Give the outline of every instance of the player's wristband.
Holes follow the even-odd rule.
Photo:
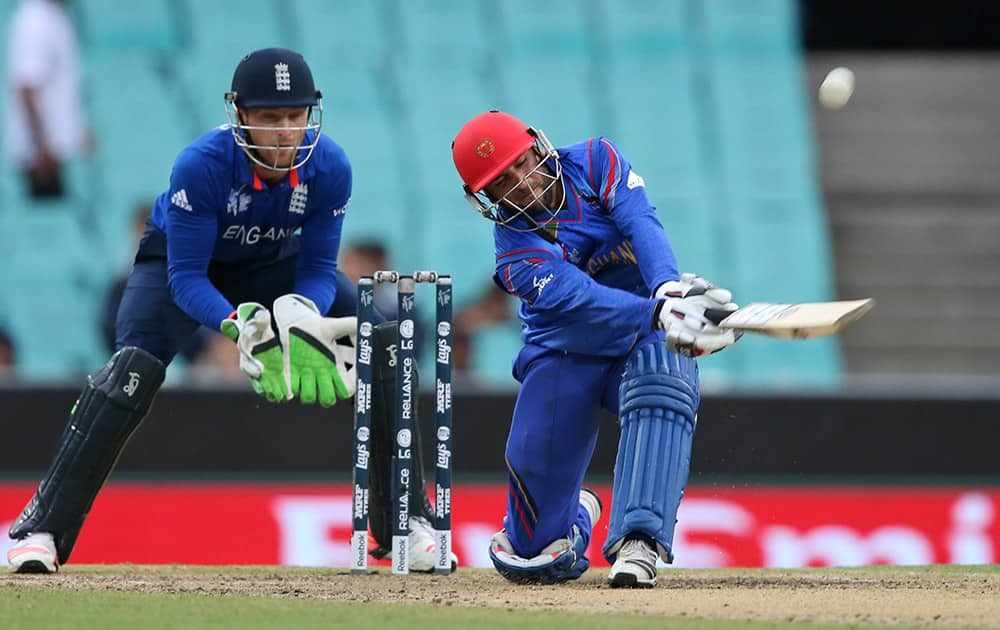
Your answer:
[[[654,308],[651,325],[651,330],[657,330],[661,328],[659,325],[659,318],[662,310],[667,300],[663,299],[658,299],[656,304]]]
[[[239,334],[239,328],[237,324],[238,310],[234,310],[232,313],[220,322],[219,329],[223,334],[235,342],[238,340]]]

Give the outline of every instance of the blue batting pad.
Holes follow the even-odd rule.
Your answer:
[[[603,551],[609,561],[613,561],[625,538],[631,532],[643,533],[657,541],[660,555],[666,562],[672,562],[673,556],[671,548],[677,512],[688,476],[697,409],[700,401],[697,365],[693,359],[670,352],[661,340],[637,348],[629,358],[621,384],[619,414],[621,433],[615,469],[612,503],[608,536]]]

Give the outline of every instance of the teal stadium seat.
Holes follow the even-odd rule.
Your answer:
[[[139,52],[172,54],[179,49],[185,36],[182,21],[185,16],[177,11],[179,5],[171,0],[142,0],[141,4],[131,0],[73,0],[71,9],[75,16],[81,40],[88,49],[112,50],[124,55]]]
[[[804,79],[797,35],[796,6],[789,0],[750,0],[746,2],[702,3],[707,41],[706,71],[711,84],[713,124],[719,142],[715,160],[719,185],[725,193],[723,210],[730,248],[729,272],[723,275],[740,301],[800,302],[833,299],[829,233],[816,187],[807,98],[803,94]],[[729,361],[740,385],[806,386],[822,387],[835,384],[842,368],[836,338],[793,342],[746,335]]]
[[[705,34],[714,50],[724,49],[735,52],[746,53],[755,51],[780,49],[795,55],[799,54],[798,26],[795,0],[726,0],[719,2],[693,2],[700,11],[707,27]]]
[[[283,4],[283,11],[292,17],[299,37],[290,47],[303,53],[316,75],[320,74],[316,68],[337,66],[349,69],[372,68],[384,65],[393,48],[398,44],[399,33],[390,33],[386,26],[387,7],[385,0],[373,0],[366,2],[357,2],[353,0],[294,0]],[[339,93],[332,87],[328,87],[331,91],[326,97],[334,97]]]
[[[403,164],[413,195],[408,201],[402,221],[408,222],[415,247],[410,253],[414,264],[422,264],[452,273],[454,280],[455,303],[460,305],[478,294],[494,272],[494,252],[491,223],[481,217],[464,199],[459,178],[453,166],[451,143],[459,129],[468,120],[492,107],[471,58],[449,64],[446,69],[436,62],[431,55],[415,54],[399,64],[401,92],[406,95],[406,126],[400,129],[414,140]]]
[[[91,369],[106,358],[97,346],[97,306],[100,295],[95,274],[91,273],[91,258],[95,250],[80,228],[78,208],[70,203],[51,202],[44,209],[37,206],[19,208],[8,216],[2,231],[17,236],[7,241],[11,254],[5,274],[7,321],[17,342],[19,376],[27,380],[68,378]]]
[[[325,90],[323,131],[344,148],[351,163],[353,180],[351,205],[344,223],[344,243],[373,237],[386,244],[395,262],[397,253],[405,249],[409,240],[402,214],[412,205],[404,193],[404,177],[400,162],[408,159],[410,154],[399,153],[399,137],[389,125],[382,90],[374,71],[368,68],[337,67],[320,63],[315,69],[316,81],[322,81]]]
[[[517,385],[511,373],[513,361],[522,346],[519,326],[515,323],[504,323],[478,330],[473,340],[471,363],[475,374],[486,383],[494,387],[511,388]]]
[[[150,202],[167,189],[174,159],[181,149],[194,139],[190,126],[186,124],[174,104],[170,86],[156,71],[156,59],[140,53],[123,56],[107,51],[95,52],[88,57],[88,73],[90,77],[92,122],[98,139],[98,159],[102,170],[104,191],[98,204],[99,229],[117,262],[127,258],[133,245],[131,234],[132,210],[138,203]]]
[[[409,152],[399,150],[405,145],[395,123],[392,104],[399,98],[391,72],[391,49],[398,43],[386,26],[384,1],[360,2],[313,0],[299,0],[288,4],[287,11],[293,16],[299,38],[289,46],[302,52],[311,67],[317,87],[324,95],[324,131],[345,149],[352,166],[353,181],[351,206],[344,224],[343,243],[374,238],[386,245],[393,263],[396,267],[412,266],[406,253],[412,240],[406,221],[401,220],[413,204],[412,195],[406,184]]]
[[[703,197],[683,198],[659,193],[651,196],[678,261],[679,272],[690,271],[722,283],[722,275],[730,268],[726,255],[723,238],[727,234],[718,223],[716,213],[709,200]],[[647,187],[655,192],[655,182],[647,182]]]
[[[465,62],[471,59],[479,60],[495,52],[496,41],[490,31],[492,17],[495,10],[487,0],[410,0],[397,4],[395,17],[401,32],[401,40],[397,44],[402,50],[400,56],[408,57],[415,53],[423,52],[439,57],[442,61]]]
[[[354,169],[353,201],[345,226],[345,241],[376,236],[388,244],[396,268],[435,267],[455,275],[456,307],[480,293],[494,267],[491,227],[463,202],[450,157],[450,142],[463,122],[486,109],[504,109],[543,129],[557,146],[601,133],[616,141],[644,179],[684,270],[694,270],[734,289],[742,301],[832,299],[829,234],[817,186],[794,0],[598,0],[556,2],[467,0],[371,0],[151,0],[139,6],[118,0],[73,0],[70,6],[80,19],[90,111],[99,149],[94,168],[74,169],[72,176],[85,189],[81,199],[95,201],[97,227],[71,229],[70,210],[23,217],[18,179],[8,172],[0,180],[0,263],[12,272],[0,284],[0,297],[10,310],[6,319],[24,345],[25,370],[33,379],[90,369],[97,337],[91,314],[109,271],[131,254],[129,223],[132,206],[165,190],[175,154],[198,135],[225,121],[222,98],[238,59],[255,47],[282,46],[300,50],[310,62],[327,106],[324,129],[346,149]],[[796,343],[747,336],[736,349],[701,361],[706,387],[833,383],[841,369],[835,339]],[[519,345],[517,327],[488,330],[477,341],[476,364],[491,382],[509,386],[509,361]],[[38,339],[37,329],[66,330],[62,308],[67,304],[91,305],[83,328]],[[15,0],[0,0],[2,26]]]
[[[497,4],[499,16],[492,35],[496,45],[505,48],[499,67],[500,109],[511,112],[527,123],[542,128],[555,146],[573,143],[611,126],[611,114],[596,63],[600,51],[594,49],[594,21],[588,13],[591,5],[581,2],[557,3],[542,3],[531,0],[508,0]]]
[[[184,22],[187,45],[179,56],[173,60],[177,78],[188,99],[185,114],[201,132],[226,122],[223,97],[230,87],[234,69],[243,56],[255,49],[270,47],[300,48],[294,28],[294,14],[282,9],[282,4],[268,0],[175,0],[180,11],[187,16]]]
[[[698,65],[691,48],[691,29],[687,22],[687,2],[676,0],[614,2],[606,0],[601,8],[608,34],[607,66],[604,73],[615,99],[616,124],[613,138],[636,171],[644,177],[648,194],[667,230],[682,270],[691,270],[711,278],[721,262],[716,251],[719,244],[715,209],[709,194],[710,185],[703,137],[706,121],[697,91]]]

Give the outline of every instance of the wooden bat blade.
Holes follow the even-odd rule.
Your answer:
[[[802,339],[826,336],[836,333],[862,317],[875,306],[875,300],[871,298],[858,300],[791,304],[771,303],[752,303],[738,309],[717,322],[720,327],[739,330],[783,338]]]

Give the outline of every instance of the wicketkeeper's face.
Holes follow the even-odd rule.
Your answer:
[[[286,108],[258,108],[245,110],[244,124],[250,137],[250,144],[256,146],[255,150],[261,161],[277,168],[288,168],[294,164],[299,149],[303,141],[308,120],[308,108],[290,107]]]

